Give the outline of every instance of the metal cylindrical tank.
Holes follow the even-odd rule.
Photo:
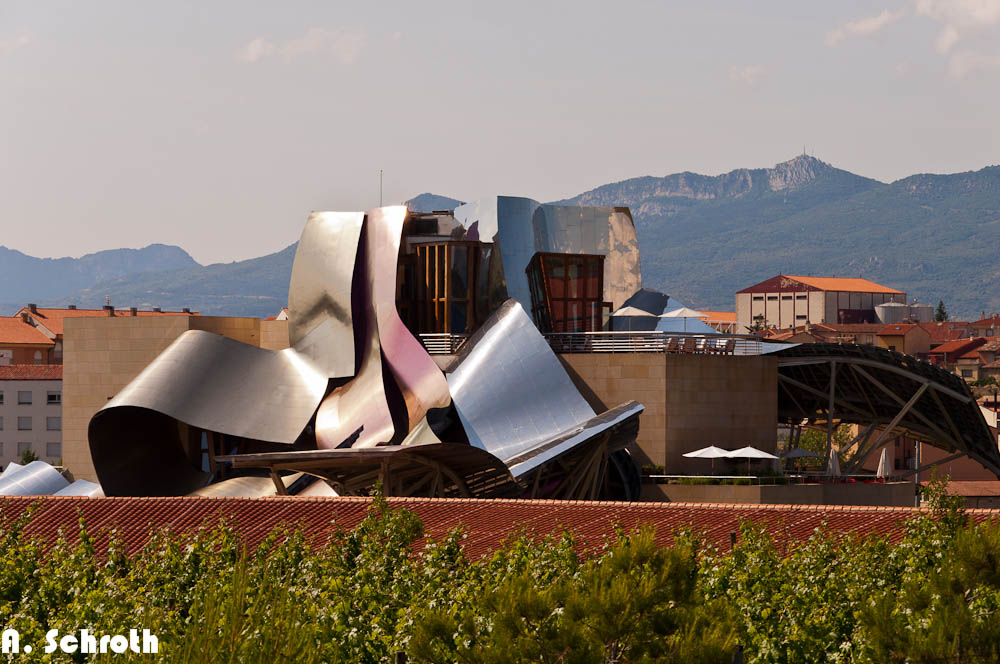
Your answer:
[[[891,302],[880,304],[875,306],[876,317],[881,324],[893,324],[902,323],[909,315],[909,308],[906,304]]]
[[[909,305],[910,313],[910,318],[915,322],[930,322],[934,320],[934,306],[930,304],[914,303]]]

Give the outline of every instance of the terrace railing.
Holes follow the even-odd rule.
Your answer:
[[[668,353],[735,355],[758,355],[761,350],[761,340],[757,337],[746,335],[711,335],[655,331],[621,331],[603,332],[583,332],[551,333],[545,335],[553,351],[557,353]]]

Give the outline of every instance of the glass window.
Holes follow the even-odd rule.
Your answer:
[[[451,277],[451,282],[449,294],[451,297],[462,298],[466,298],[468,283],[468,247],[464,246],[452,246],[450,249],[452,266]],[[460,331],[464,331],[464,323]]]
[[[62,457],[61,450],[61,443],[55,443],[51,442],[46,444],[46,457],[53,459],[58,459]]]
[[[4,430],[3,429],[3,418],[4,417],[0,416],[0,431]]]
[[[784,301],[788,301],[792,300],[792,296],[790,295],[782,295],[781,298]]]
[[[33,359],[34,359],[34,364],[38,365],[41,364],[43,359],[41,351],[35,351]]]
[[[47,391],[47,404],[61,404],[61,392],[55,391]]]
[[[771,295],[767,296],[767,298],[768,301],[776,301],[778,300],[778,296],[776,295]]]
[[[2,391],[0,391],[0,405],[3,405],[4,403],[4,392]]]
[[[764,300],[764,296],[762,295],[754,295],[752,298],[753,301],[762,301]]]
[[[46,429],[50,431],[61,431],[61,417],[46,417]]]
[[[32,405],[32,391],[18,391],[18,405]]]
[[[18,455],[23,455],[24,453],[32,450],[32,444],[29,442],[19,442],[17,445],[17,451]]]
[[[0,442],[0,456],[3,456],[4,452],[3,444],[4,443]]]
[[[23,431],[32,430],[32,418],[29,416],[18,416],[18,430]]]

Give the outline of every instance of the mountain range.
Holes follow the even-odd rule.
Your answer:
[[[690,306],[731,311],[735,291],[781,273],[865,278],[906,291],[910,297],[933,303],[943,299],[953,317],[978,318],[982,310],[1000,310],[1000,264],[995,257],[1000,234],[1000,167],[992,166],[973,172],[944,175],[914,175],[888,184],[841,170],[813,157],[801,155],[770,168],[738,169],[715,177],[686,172],[659,177],[645,176],[601,186],[556,204],[630,206],[636,223],[645,286],[664,291]],[[179,308],[186,306],[206,314],[268,316],[284,306],[296,244],[258,259],[201,267],[181,248],[153,245],[140,250],[111,250],[74,259],[38,259],[0,247],[1,310],[6,314],[29,301],[53,305],[101,306],[108,295],[116,306]],[[407,203],[413,210],[424,211],[451,209],[460,203],[455,199],[425,192]]]

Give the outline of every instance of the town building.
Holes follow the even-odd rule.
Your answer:
[[[24,307],[14,314],[15,317],[32,326],[48,339],[52,345],[49,363],[62,363],[64,324],[66,320],[78,318],[190,316],[197,316],[198,312],[193,312],[186,308],[179,312],[163,311],[159,308],[148,310],[139,310],[135,307],[124,309],[117,309],[109,305],[99,309],[80,309],[73,305],[63,308],[40,307],[32,303]]]
[[[737,325],[742,331],[769,327],[788,328],[807,324],[830,323],[877,323],[876,306],[888,303],[906,304],[906,293],[861,278],[845,278],[779,275],[742,290],[735,295]]]
[[[918,325],[928,332],[930,336],[930,349],[933,350],[942,344],[960,339],[966,339],[974,336],[974,330],[968,322],[954,321],[937,321],[933,322],[918,323]]]
[[[889,350],[916,356],[929,352],[930,348],[930,336],[928,332],[917,324],[912,323],[904,324],[884,325],[876,334],[876,345]]]
[[[990,337],[1000,336],[1000,315],[996,314],[989,316],[985,316],[981,319],[970,324],[972,332],[975,336]]]
[[[960,360],[964,356],[974,351],[987,342],[985,338],[977,337],[973,338],[958,339],[944,343],[932,349],[928,354],[928,360],[935,365],[941,366],[951,371],[956,371]],[[974,380],[974,372],[969,361],[963,363],[960,376],[969,380]],[[978,364],[978,355],[975,356]],[[970,355],[970,361],[973,356]]]
[[[53,464],[59,463],[62,458],[62,366],[51,364],[15,364],[0,366],[0,464],[3,468],[29,450],[39,458]]]
[[[55,349],[55,342],[28,321],[19,316],[7,318],[0,318],[0,366],[10,365],[49,364],[56,362]]]

